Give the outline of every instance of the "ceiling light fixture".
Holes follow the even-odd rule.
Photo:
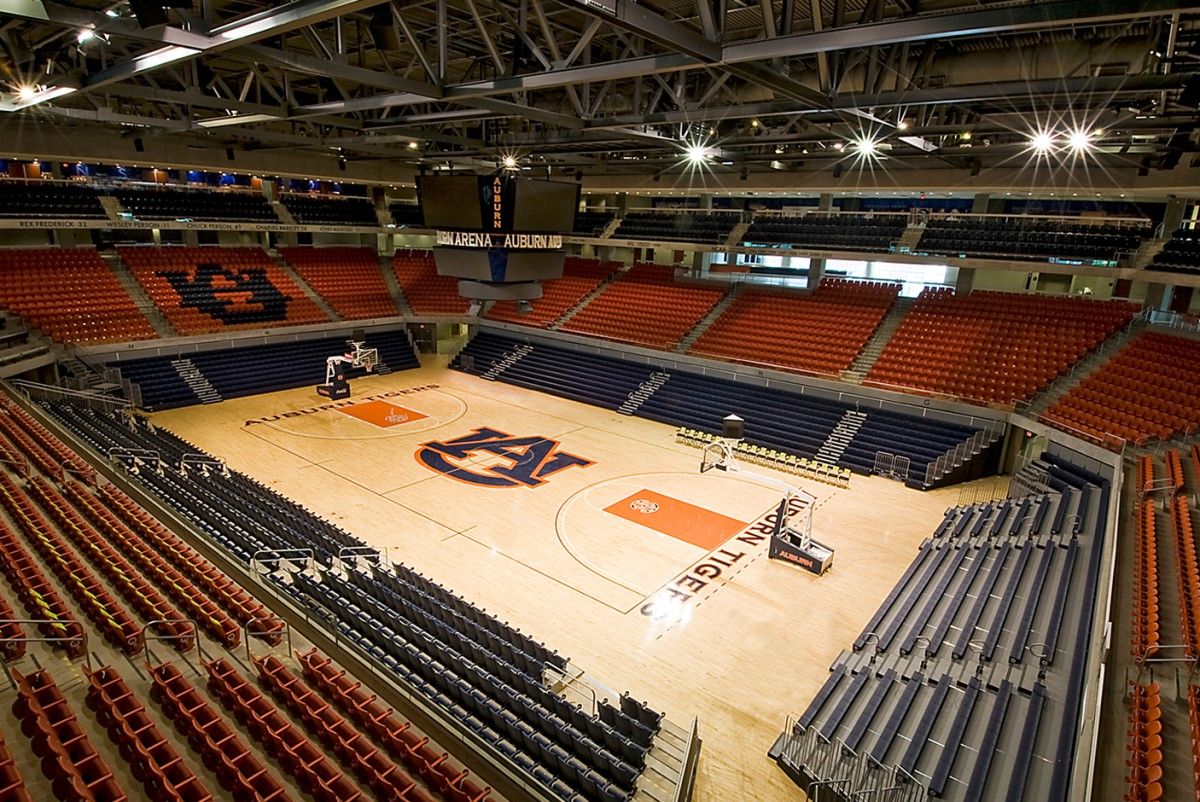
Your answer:
[[[1033,134],[1029,139],[1029,148],[1039,154],[1047,154],[1053,150],[1055,145],[1054,135],[1050,132],[1045,130],[1040,130]]]
[[[688,163],[694,165],[699,165],[706,161],[710,154],[710,149],[703,143],[697,142],[688,144],[685,148],[685,156]]]
[[[854,143],[856,151],[862,156],[867,158],[875,156],[878,151],[878,142],[865,135]]]
[[[1068,142],[1072,150],[1076,152],[1086,152],[1092,149],[1093,145],[1093,137],[1092,133],[1083,129],[1075,129],[1069,135]]]

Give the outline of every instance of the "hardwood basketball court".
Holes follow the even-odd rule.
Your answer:
[[[768,558],[763,522],[782,494],[738,476],[698,472],[699,450],[675,443],[671,427],[449,370],[428,356],[420,370],[355,380],[350,400],[332,403],[306,388],[157,413],[152,420],[306,506],[549,644],[588,672],[589,678],[648,701],[683,724],[698,716],[704,745],[697,775],[696,800],[797,799],[802,794],[765,754],[789,715],[799,715],[819,688],[840,649],[855,638],[957,496],[958,488],[921,493],[889,480],[855,475],[847,490],[777,473],[817,496],[813,536],[837,549],[833,570],[820,578]]]

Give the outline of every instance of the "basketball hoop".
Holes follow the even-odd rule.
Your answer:
[[[728,415],[722,421],[722,433],[720,439],[704,444],[701,455],[700,473],[704,474],[715,468],[733,474],[762,485],[782,490],[784,494],[776,509],[776,523],[768,554],[770,558],[787,561],[818,575],[823,574],[832,564],[834,550],[812,538],[812,517],[817,498],[807,491],[775,477],[744,470],[737,457],[737,451],[744,438],[745,421],[737,415]]]
[[[728,452],[726,443],[718,441],[706,444],[703,449],[701,454],[700,473],[703,474],[715,468],[726,470],[728,463]]]

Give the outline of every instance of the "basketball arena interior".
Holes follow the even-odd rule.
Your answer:
[[[1112,0],[0,0],[0,802],[357,802],[917,802],[933,796],[952,802],[1200,801],[1200,52],[1200,3]]]

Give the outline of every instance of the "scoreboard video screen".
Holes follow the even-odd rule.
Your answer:
[[[437,229],[495,232],[545,233],[561,234],[572,230],[581,187],[576,183],[503,176],[471,176],[418,176],[417,181],[418,196],[426,226]]]

